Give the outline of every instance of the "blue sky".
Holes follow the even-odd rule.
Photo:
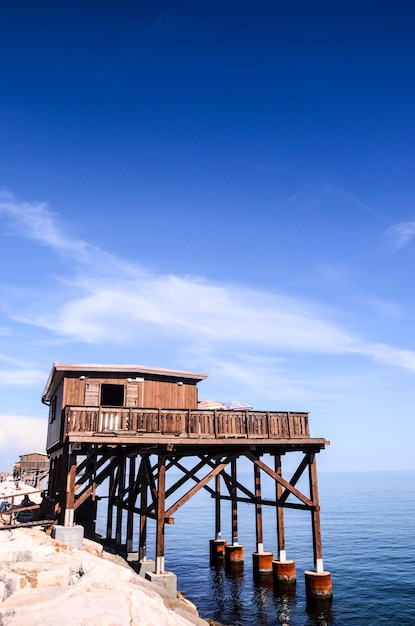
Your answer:
[[[0,8],[0,229],[2,262],[0,268],[0,468],[9,469],[19,454],[44,449],[47,412],[39,399],[53,362],[126,363],[209,372],[209,378],[199,386],[201,398],[248,401],[257,409],[310,411],[311,434],[332,441],[318,461],[321,470],[413,469],[415,357],[413,268],[415,244],[414,174],[415,90],[415,6],[409,1],[384,2],[156,1],[138,2],[5,2]]]

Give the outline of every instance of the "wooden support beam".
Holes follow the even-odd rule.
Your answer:
[[[125,456],[120,455],[118,459],[119,468],[118,471],[118,478],[117,491],[118,495],[116,503],[116,545],[120,546],[122,542],[122,526],[123,516],[122,499],[122,495],[124,491],[125,483]]]
[[[149,455],[143,456],[144,463],[144,469],[150,494],[152,497],[152,504],[148,507],[147,511],[147,515],[150,516],[151,511],[156,517],[157,503],[157,487],[154,476],[153,469],[150,464]]]
[[[64,526],[72,526],[74,522],[75,498],[75,490],[76,468],[76,453],[68,453],[68,468],[66,488],[66,500],[65,507]]]
[[[232,480],[231,491],[231,510],[232,516],[231,525],[232,545],[238,545],[238,520],[237,491],[236,482],[237,484],[236,476],[237,478],[236,458],[231,459],[231,476]]]
[[[192,488],[183,496],[172,506],[166,512],[166,517],[169,517],[191,498],[196,493],[214,477],[219,473],[232,461],[237,458],[238,454],[237,452],[231,454],[221,463],[220,463],[210,472],[196,485]]]
[[[74,503],[74,510],[77,510],[95,491],[95,486],[96,485],[92,484],[83,491],[76,499]]]
[[[285,533],[284,518],[284,507],[280,506],[276,510],[277,539],[278,549],[278,560],[282,561],[286,561]],[[282,475],[282,462],[281,455],[277,454],[274,457],[274,462],[275,472],[281,479]],[[282,502],[282,487],[281,482],[275,480],[275,497],[276,503]],[[287,495],[289,493],[286,489]]]
[[[251,452],[246,452],[245,455],[248,458],[259,467],[272,477],[283,486],[292,494],[305,504],[313,508],[314,503],[307,497],[289,483],[270,468],[264,463],[260,460],[255,457]]]
[[[99,471],[104,464],[108,462],[110,458],[114,455],[114,451],[112,449],[106,451],[98,458],[101,449],[94,447],[94,449],[88,453],[87,458],[82,463],[78,465],[77,472],[78,477],[77,480],[77,487],[81,485],[91,478],[95,473],[96,481],[99,485],[108,476],[104,475],[100,476]],[[90,466],[90,469],[86,469]]]
[[[156,539],[156,568],[155,573],[160,574],[164,573],[165,567],[165,548],[164,541],[165,537],[164,532],[164,524],[166,515],[165,510],[165,497],[166,475],[166,460],[163,455],[159,455],[158,468],[157,493],[157,516]]]
[[[148,476],[146,468],[146,459],[142,457],[139,470],[140,478],[140,510],[139,533],[139,560],[146,559],[147,555],[147,514],[146,514],[148,495]]]
[[[260,469],[258,465],[254,463],[254,473],[255,495],[255,509],[256,531],[256,549],[257,553],[261,554],[264,550],[263,541],[263,532],[262,511],[262,507],[260,502],[261,498],[261,482]]]
[[[255,500],[255,496],[253,492],[244,485],[237,480],[236,479],[235,485],[238,490],[246,494],[249,499],[253,502]],[[229,494],[231,494],[233,487],[234,483],[234,479],[225,470],[221,474],[227,487]]]
[[[297,469],[293,475],[289,482],[290,485],[295,486],[299,479],[302,475],[304,471],[308,466],[309,460],[308,454],[305,454]],[[280,499],[282,502],[286,501],[289,495],[290,495],[290,491],[286,489],[281,495]]]
[[[134,519],[135,489],[135,464],[136,460],[135,456],[129,456],[129,470],[128,491],[127,514],[126,541],[126,545],[127,553],[133,552],[133,533]]]
[[[208,463],[207,459],[203,458],[195,467],[190,470],[188,470],[182,466],[180,468],[184,473],[185,475],[177,481],[166,491],[166,499],[170,496],[179,488],[190,478],[194,478],[196,480],[201,480],[196,478],[195,474],[203,468]],[[177,466],[180,464],[174,462],[172,464]]]
[[[316,457],[314,453],[309,454],[309,475],[310,495],[313,501],[314,508],[311,512],[312,528],[314,563],[315,570],[318,574],[324,571],[323,563],[322,544],[321,538],[320,515],[317,474]]]
[[[199,483],[201,479],[195,475],[193,471],[191,471],[186,468],[176,459],[175,460],[174,465],[179,469],[185,474],[187,478],[192,480],[197,483]],[[215,490],[211,488],[207,485],[206,486],[205,484],[204,489],[213,496],[214,496],[215,492]],[[211,467],[215,467],[215,464],[211,464],[210,462],[205,463]]]
[[[221,539],[221,503],[220,499],[221,485],[221,475],[219,472],[215,477],[215,491],[216,495],[215,506],[215,539],[217,540]]]
[[[305,504],[290,502],[282,503],[278,503],[273,500],[269,500],[261,498],[258,502],[263,506],[269,506],[277,508],[284,508],[298,510],[304,510],[308,511],[313,509],[313,507]],[[256,502],[256,500],[252,498],[237,496],[237,503],[245,503],[252,504]],[[219,499],[225,501],[232,501],[232,496],[228,495],[220,494]]]

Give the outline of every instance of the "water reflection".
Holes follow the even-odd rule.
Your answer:
[[[323,601],[316,601],[307,604],[307,608],[306,610],[308,617],[308,621],[306,622],[306,626],[329,626],[327,625],[335,623],[335,617],[332,611],[332,604],[331,600],[325,600]]]
[[[270,576],[253,582],[250,570],[246,571],[242,568],[225,569],[222,565],[210,569],[211,596],[213,612],[208,617],[224,626],[243,626],[248,624],[254,626],[327,626],[336,623],[330,602],[322,602],[305,606],[302,588],[297,596],[296,585],[274,587]]]
[[[273,600],[273,604],[276,610],[277,616],[277,623],[283,626],[288,626],[288,624],[293,624],[292,619],[292,614],[293,610],[297,605],[296,586],[291,584],[284,587],[279,586],[278,588],[274,590]]]
[[[243,567],[237,567],[230,569],[225,569],[223,566],[211,567],[211,586],[215,608],[213,617],[214,621],[231,626],[238,626],[243,625],[244,621],[243,619],[246,614],[246,608],[244,605],[244,594],[245,580]]]

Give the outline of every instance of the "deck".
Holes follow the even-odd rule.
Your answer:
[[[322,449],[327,440],[311,438],[309,430],[308,413],[292,412],[173,409],[165,409],[102,407],[68,406],[65,410],[65,428],[69,442],[117,443],[154,444],[194,445],[226,444],[231,445],[266,444],[271,446],[289,444],[313,444]]]

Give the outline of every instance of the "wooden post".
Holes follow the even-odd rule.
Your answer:
[[[117,499],[116,527],[116,545],[120,546],[122,542],[122,533],[123,503],[123,499],[125,484],[125,457],[121,455],[118,460],[119,465],[118,474]]]
[[[261,482],[260,469],[254,462],[254,473],[255,495],[255,508],[256,530],[256,547],[257,553],[261,554],[264,550],[263,539],[262,507],[260,502],[261,498]]]
[[[321,538],[320,515],[316,462],[316,457],[315,453],[309,453],[309,474],[310,498],[314,505],[314,507],[311,513],[314,562],[314,568],[317,573],[324,571],[323,563],[322,546]]]
[[[286,561],[285,531],[284,520],[284,508],[281,506],[277,506],[276,509],[277,536],[278,548],[278,560],[282,562]],[[277,454],[274,458],[274,462],[275,472],[278,476],[282,477],[282,464],[281,455]],[[277,481],[275,481],[275,494],[277,505],[280,500],[283,488],[281,484]]]
[[[237,488],[236,484],[237,476],[236,459],[231,460],[231,475],[232,479],[231,494],[232,521],[232,527],[231,531],[232,541],[232,545],[238,545],[238,516],[237,493]]]
[[[66,498],[64,518],[64,526],[69,527],[73,526],[74,522],[75,498],[75,490],[76,468],[76,453],[69,452],[68,457],[68,470],[67,477],[66,494]]]
[[[157,522],[156,535],[156,565],[155,574],[163,574],[165,570],[164,524],[165,520],[165,498],[166,476],[166,460],[164,455],[159,455],[158,464],[157,496],[157,517],[156,524]]]
[[[314,560],[314,571],[305,571],[305,578],[307,601],[312,602],[319,600],[331,601],[332,595],[332,584],[330,572],[324,571],[323,563],[320,521],[320,512],[318,492],[316,457],[315,453],[308,453],[310,498],[314,505],[311,512]]]
[[[126,548],[127,554],[133,552],[133,531],[134,519],[135,489],[135,478],[136,456],[129,456],[129,481],[128,490],[129,488],[128,499],[127,524],[126,533]]]
[[[140,466],[140,514],[139,537],[139,560],[146,560],[147,555],[146,551],[147,537],[147,514],[146,512],[148,500],[148,479],[146,467],[147,459],[147,455],[143,455]]]
[[[115,478],[114,474],[115,472],[114,467],[110,473],[109,480],[108,500],[107,513],[107,517],[106,540],[108,541],[112,541],[113,521],[113,501],[115,486]]]
[[[215,491],[216,495],[215,504],[215,539],[220,541],[221,537],[221,502],[220,498],[221,488],[221,478],[219,473],[215,477]]]

